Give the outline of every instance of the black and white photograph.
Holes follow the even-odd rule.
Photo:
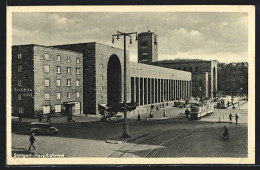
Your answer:
[[[171,6],[109,6],[33,6],[7,7],[7,82],[6,86],[7,106],[6,119],[7,129],[7,165],[113,164],[255,164],[255,6],[220,6]]]

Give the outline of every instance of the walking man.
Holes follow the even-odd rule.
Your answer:
[[[48,114],[47,115],[47,122],[52,120],[50,118],[50,113]]]
[[[185,114],[188,119],[189,112],[190,113],[188,109],[188,107],[185,111]]]
[[[35,148],[34,143],[36,140],[34,137],[34,133],[31,133],[29,140],[30,141],[30,145],[28,151],[32,150],[31,149],[32,146],[34,150]]]
[[[238,114],[235,115],[236,124],[238,124]]]
[[[223,137],[224,139],[225,137],[228,138],[229,134],[228,130],[226,126],[224,126],[224,130]]]
[[[19,121],[22,121],[22,115],[23,114],[19,113]]]
[[[163,117],[167,117],[166,112],[166,110],[164,110],[164,112]]]
[[[137,119],[137,121],[141,122],[140,114],[139,112]]]
[[[42,120],[42,113],[40,113],[39,116],[39,122],[43,121]]]
[[[230,112],[229,117],[229,118],[232,123],[232,117],[233,117],[231,113]]]

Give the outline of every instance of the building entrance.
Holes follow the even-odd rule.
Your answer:
[[[109,105],[118,104],[121,100],[122,80],[121,65],[118,56],[114,55],[112,55],[109,59],[108,63],[107,72],[107,104]]]

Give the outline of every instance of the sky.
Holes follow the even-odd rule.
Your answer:
[[[123,39],[116,40],[112,45],[112,35],[118,31],[125,32],[138,32],[138,33],[150,31],[158,35],[158,45],[159,55],[158,60],[164,60],[181,58],[182,59],[194,59],[215,60],[226,63],[235,62],[243,62],[248,60],[248,14],[236,12],[144,12],[68,12],[64,13],[58,12],[46,12],[42,13],[38,12],[17,12],[12,14],[12,45],[34,44],[45,45],[54,45],[80,43],[91,42],[96,42],[123,49]],[[130,46],[128,38],[127,45],[127,50],[129,51],[130,61],[137,62],[137,42],[134,41]]]

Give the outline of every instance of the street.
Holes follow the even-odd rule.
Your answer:
[[[145,122],[145,117],[150,113],[145,113],[141,114],[142,122],[136,122],[136,115],[129,117],[129,131],[131,138],[121,138],[123,123],[112,123],[102,122],[97,119],[89,117],[79,117],[75,119],[81,120],[74,123],[67,123],[65,118],[57,118],[53,118],[51,124],[59,130],[59,136],[35,136],[37,142],[35,142],[35,150],[28,151],[29,143],[29,134],[30,130],[29,125],[30,121],[23,120],[23,122],[13,122],[12,145],[12,155],[24,154],[41,155],[52,154],[56,155],[59,154],[65,157],[145,157],[149,158],[154,157],[247,157],[248,149],[248,113],[247,109],[248,105],[247,101],[240,101],[240,109],[237,111],[237,104],[235,110],[230,107],[226,109],[216,109],[212,115],[196,120],[192,120],[179,113],[184,113],[184,109],[176,108],[168,105],[165,109],[169,119]],[[234,116],[239,111],[239,115],[238,124],[235,123],[235,116],[231,124],[228,118],[229,112]],[[229,130],[229,139],[222,139],[222,135],[224,131],[224,126],[227,126]],[[155,118],[162,117],[163,109],[158,110],[160,111],[153,112]],[[93,119],[93,121],[88,120]]]

